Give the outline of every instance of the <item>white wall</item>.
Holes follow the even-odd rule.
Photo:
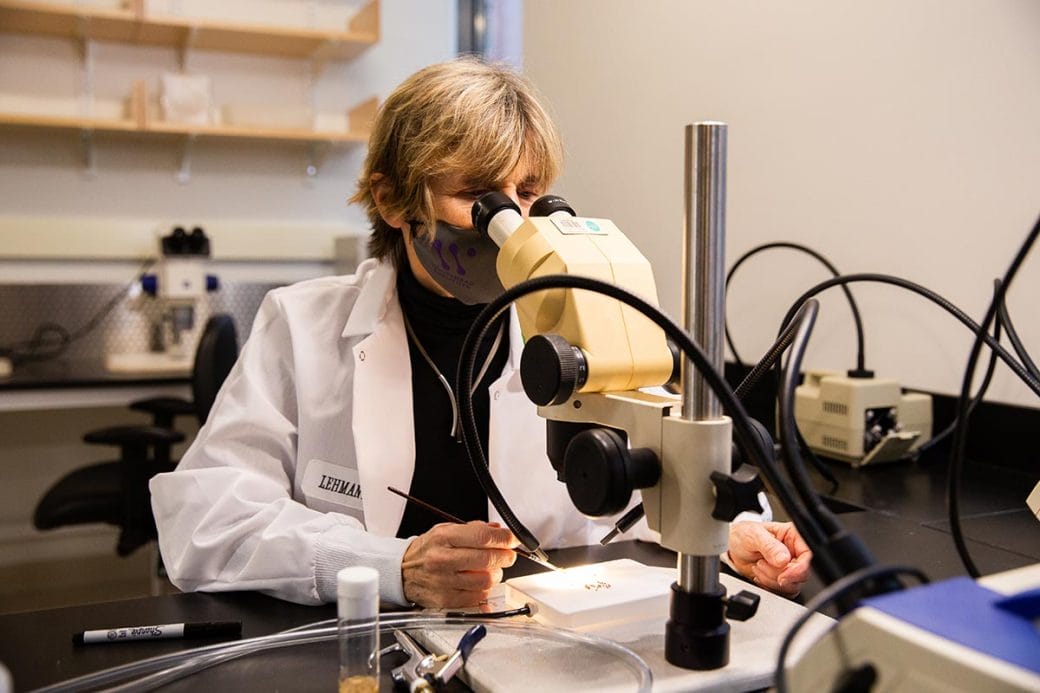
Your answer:
[[[872,271],[904,276],[940,292],[978,320],[989,300],[992,278],[1001,275],[1040,211],[1040,4],[1031,0],[793,0],[789,2],[657,0],[525,0],[525,69],[553,105],[568,151],[567,171],[557,188],[585,215],[612,217],[653,262],[664,307],[678,316],[679,304],[684,125],[705,119],[729,123],[727,266],[744,251],[765,241],[786,240],[805,243],[825,254],[845,273]],[[969,332],[924,300],[887,286],[854,286],[867,326],[867,366],[906,385],[958,393],[970,342]],[[770,251],[743,265],[729,298],[730,323],[743,358],[757,358],[769,344],[787,307],[802,291],[828,275],[810,259],[789,251]],[[835,289],[824,300],[807,365],[843,369],[853,365],[854,338],[848,311]],[[1035,251],[1013,286],[1008,305],[1026,345],[1040,346],[1040,320],[1034,304],[1040,288],[1040,268]],[[1036,406],[1036,398],[1005,372],[991,390],[992,398]]]

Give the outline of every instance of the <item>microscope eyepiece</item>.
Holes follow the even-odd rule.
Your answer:
[[[189,234],[183,226],[176,226],[169,235],[160,238],[160,247],[163,256],[203,256],[207,257],[211,254],[209,240],[204,231],[201,227],[194,227]]]
[[[557,212],[564,212],[570,216],[577,216],[574,210],[565,199],[557,195],[550,194],[539,197],[533,204],[530,209],[530,216],[535,217],[548,217]]]
[[[483,194],[473,205],[471,215],[474,228],[483,236],[487,236],[489,223],[496,214],[505,209],[513,209],[518,215],[522,211],[506,194],[496,191]]]

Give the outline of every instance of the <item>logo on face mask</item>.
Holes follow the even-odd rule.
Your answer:
[[[489,238],[482,236],[475,230],[456,227],[439,220],[435,224],[432,240],[413,235],[414,248],[420,263],[429,275],[443,288],[460,301],[469,305],[488,303],[504,291],[495,267],[499,247]],[[411,222],[413,234],[420,222]]]

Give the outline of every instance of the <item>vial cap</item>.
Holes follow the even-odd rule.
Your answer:
[[[348,599],[352,600],[363,599],[377,599],[379,592],[379,572],[373,568],[362,566],[342,568],[337,574],[337,595],[339,599]]]

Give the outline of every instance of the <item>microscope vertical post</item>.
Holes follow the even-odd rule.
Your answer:
[[[712,364],[721,370],[723,362],[724,271],[724,243],[727,125],[719,122],[703,122],[685,127],[685,150],[683,276],[684,291],[682,309],[684,328],[691,333]],[[692,555],[680,552],[677,559],[679,579],[673,588],[671,614],[666,633],[666,658],[674,664],[688,668],[712,669],[727,665],[729,628],[724,616],[725,591],[719,580],[720,559],[718,555]],[[721,404],[708,385],[688,362],[682,364],[683,418],[692,421],[715,421],[723,418]]]
[[[723,366],[723,319],[725,307],[724,288],[726,163],[727,125],[719,122],[704,122],[686,126],[683,273],[682,313],[684,326],[704,352],[709,362],[721,370]],[[720,419],[722,415],[721,405],[716,395],[690,364],[684,360],[682,367],[683,417],[695,421]],[[710,592],[718,588],[719,556],[699,557],[680,554],[680,586],[687,591]]]

